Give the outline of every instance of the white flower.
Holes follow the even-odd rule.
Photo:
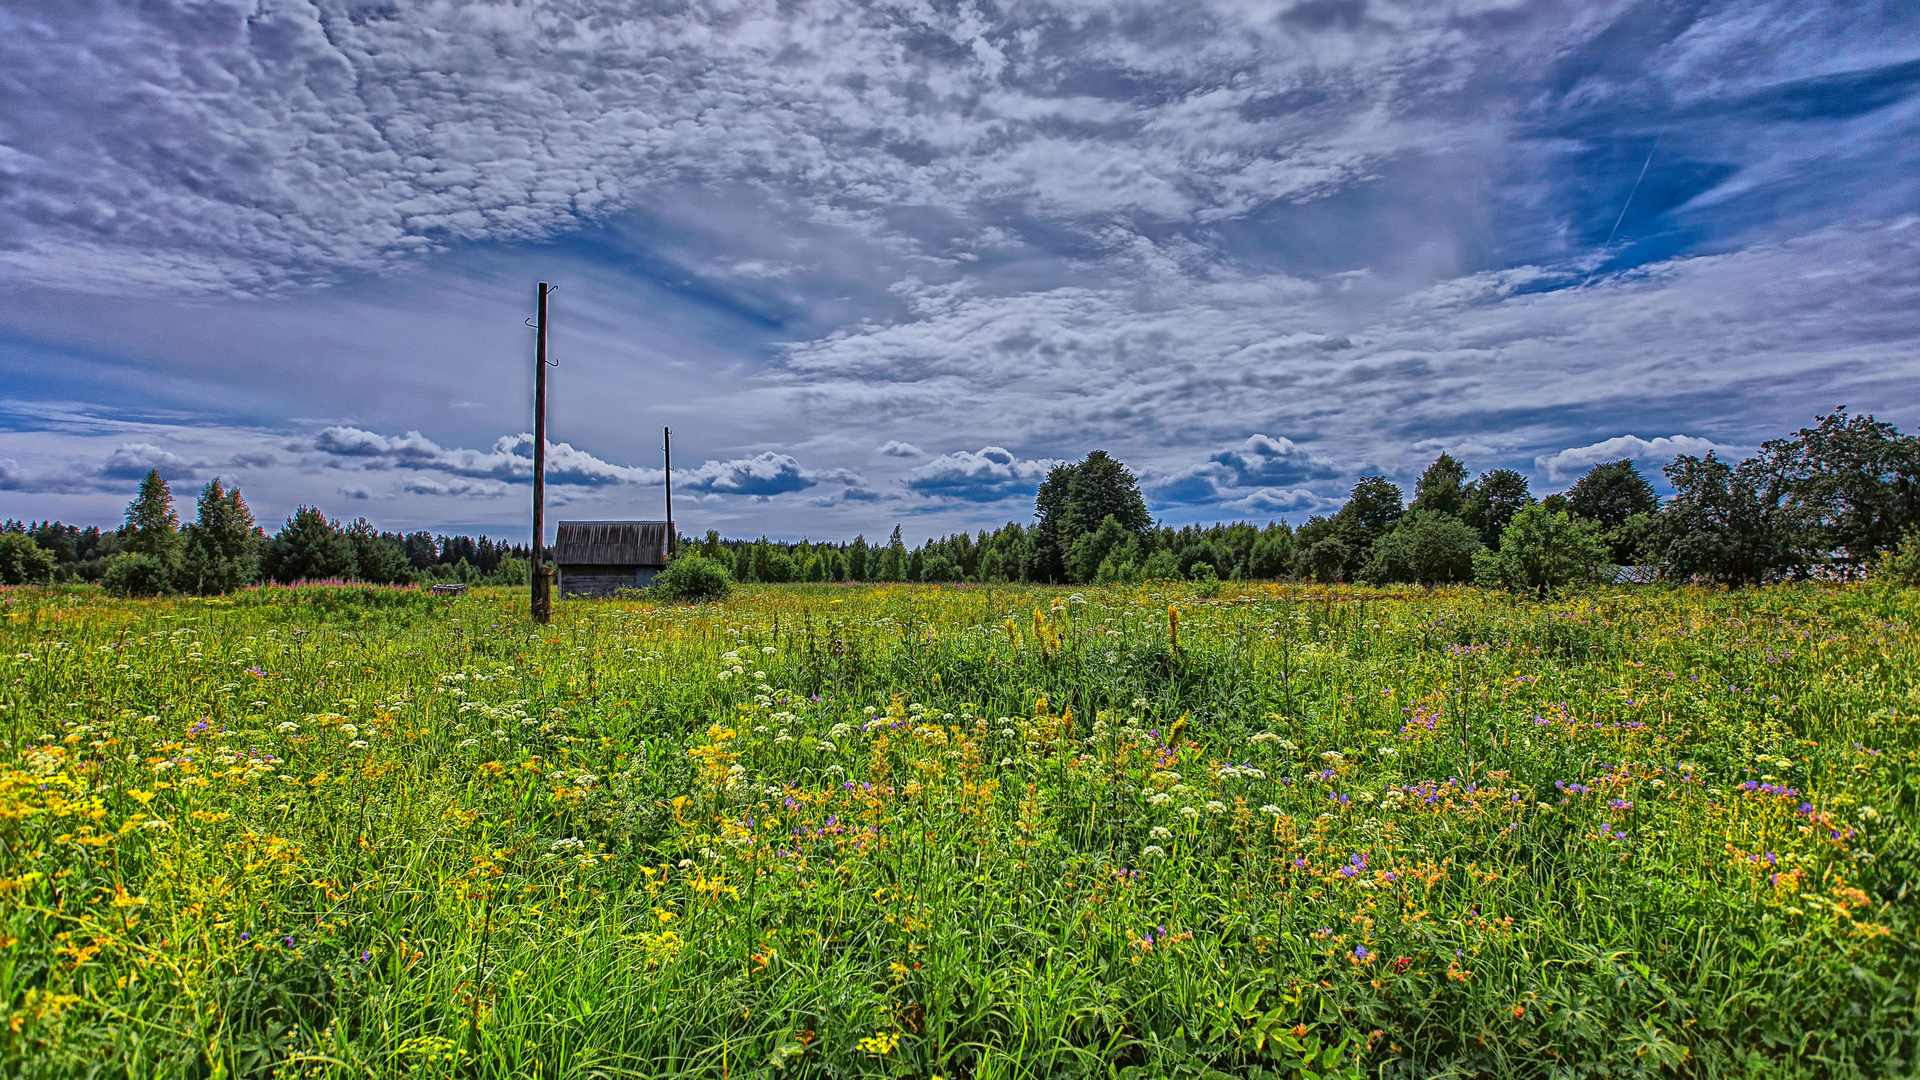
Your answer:
[[[1198,808],[1191,806],[1180,807],[1178,813],[1182,816],[1190,819],[1198,816],[1200,812]]]
[[[1260,812],[1266,814],[1277,817],[1281,815],[1282,811],[1279,806],[1272,804],[1266,804],[1260,807]]]
[[[1344,760],[1343,755],[1337,751],[1328,751],[1319,755],[1324,759],[1331,762],[1338,762]]]
[[[1382,757],[1392,758],[1397,756],[1397,750],[1390,747],[1383,747],[1377,751],[1378,755]]]
[[[764,646],[761,650],[762,654],[767,655],[774,655],[777,651],[775,647],[771,646]]]
[[[1150,831],[1150,837],[1157,840],[1166,840],[1171,838],[1172,834],[1170,830],[1163,826],[1154,826]]]
[[[1158,806],[1163,806],[1172,802],[1172,796],[1164,792],[1157,792],[1148,796],[1148,801],[1151,805]]]
[[[357,726],[350,724],[341,725],[340,732],[351,738],[357,737],[359,733]]]
[[[553,842],[549,849],[557,852],[573,849],[584,849],[585,845],[579,838],[570,836]]]
[[[717,674],[717,679],[722,682],[729,681],[733,676],[732,670],[722,670]]]
[[[355,740],[349,744],[349,748],[358,749],[362,749],[367,748],[369,744],[364,740]]]
[[[1281,737],[1276,734],[1268,732],[1263,732],[1253,735],[1249,740],[1249,744],[1259,744],[1265,742],[1272,742],[1277,743],[1281,741]]]
[[[478,745],[479,740],[476,738],[468,738],[463,740],[458,744],[458,748],[470,748]]]
[[[1157,845],[1150,845],[1142,849],[1141,853],[1142,857],[1161,858],[1166,858],[1166,851],[1161,847]]]
[[[291,721],[284,721],[277,725],[276,730],[280,733],[287,734],[296,733],[299,729],[299,725]]]
[[[1224,813],[1226,809],[1225,804],[1217,800],[1211,800],[1205,804],[1205,808],[1209,813],[1216,814]]]

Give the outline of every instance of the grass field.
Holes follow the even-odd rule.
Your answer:
[[[1920,850],[1919,597],[1876,587],[1613,591],[1536,605],[1489,593],[1229,586],[1213,599],[1167,589],[791,586],[752,589],[708,608],[569,602],[537,630],[516,593],[434,599],[412,590],[270,588],[223,600],[131,602],[12,589],[0,604],[0,1008],[0,1073],[10,1076],[1308,1076],[1901,1076],[1920,1069]]]

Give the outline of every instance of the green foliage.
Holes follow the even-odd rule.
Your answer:
[[[1128,530],[1114,515],[1108,514],[1094,531],[1081,534],[1073,543],[1068,558],[1072,581],[1084,583],[1094,581],[1100,566],[1112,555],[1123,552],[1129,540],[1138,534]]]
[[[1879,566],[1879,575],[1885,580],[1909,588],[1920,587],[1920,527],[1911,527],[1907,532],[1897,547],[1883,552]]]
[[[1374,583],[1414,582],[1430,587],[1474,580],[1474,556],[1483,549],[1476,530],[1454,515],[1430,510],[1414,510],[1399,521],[1394,529],[1374,543],[1369,560],[1361,574],[1362,579]]]
[[[177,580],[180,590],[204,596],[225,594],[254,581],[262,538],[238,488],[225,489],[217,477],[200,491],[196,521],[185,528]]]
[[[151,470],[142,480],[138,494],[128,507],[121,533],[122,548],[126,551],[149,556],[168,566],[177,558],[180,544],[179,524],[169,486],[156,470]]]
[[[1536,504],[1519,511],[1508,523],[1497,551],[1482,550],[1473,557],[1473,568],[1481,586],[1536,593],[1543,596],[1568,586],[1604,581],[1609,569],[1606,548],[1596,523]]]
[[[1341,569],[1341,580],[1354,577],[1376,540],[1388,533],[1404,514],[1403,493],[1399,487],[1379,476],[1362,477],[1351,490],[1349,501],[1331,518],[1333,534],[1345,545],[1346,560]],[[1329,580],[1315,574],[1317,580]]]
[[[733,591],[733,580],[722,562],[696,554],[687,554],[679,557],[655,577],[648,591],[651,596],[670,601],[686,603],[702,603],[726,599]]]
[[[1633,516],[1655,513],[1659,508],[1659,500],[1652,485],[1631,460],[1623,459],[1597,465],[1580,477],[1565,493],[1568,512],[1598,523],[1603,533],[1619,529]]]
[[[5,532],[0,534],[0,584],[12,585],[51,584],[56,564],[53,554],[36,545],[33,539],[23,533]]]
[[[1920,524],[1920,436],[1906,435],[1869,415],[1853,416],[1843,407],[1785,438],[1765,442],[1754,460],[1755,471],[1767,477],[1791,509],[1794,525],[1804,533],[1795,546],[1823,561],[1832,561],[1851,571],[1872,567],[1882,553],[1898,547],[1906,530]]]
[[[363,517],[349,524],[342,533],[353,554],[351,577],[360,581],[378,584],[397,584],[411,582],[414,576],[403,543],[381,534]]]
[[[275,582],[290,584],[305,581],[345,580],[354,576],[357,568],[353,544],[337,525],[314,507],[300,506],[287,520],[279,532],[262,550],[261,571]]]
[[[1036,498],[1036,579],[1047,581],[1090,581],[1114,545],[1111,536],[1099,542],[1097,556],[1083,548],[1075,550],[1083,537],[1098,533],[1109,518],[1115,522],[1122,534],[1140,534],[1153,524],[1133,473],[1104,451],[1095,450],[1079,463],[1054,467],[1040,485]]]
[[[1676,493],[1661,516],[1659,540],[1664,551],[1664,573],[1675,581],[1700,580],[1731,585],[1754,585],[1778,578],[1809,561],[1797,545],[1805,538],[1796,509],[1784,503],[1775,478],[1765,474],[1754,459],[1731,466],[1711,451],[1703,458],[1682,455],[1664,469]]]
[[[1344,580],[1347,565],[1351,558],[1351,548],[1337,536],[1326,536],[1301,549],[1296,557],[1297,575],[1324,584],[1336,583]]]
[[[1416,484],[1414,500],[1408,510],[1413,513],[1422,511],[1459,517],[1464,514],[1468,500],[1467,470],[1463,464],[1449,454],[1443,452],[1423,473]]]
[[[1462,518],[1479,532],[1481,542],[1490,547],[1497,546],[1505,526],[1518,511],[1536,502],[1530,492],[1527,477],[1509,468],[1482,473],[1467,490]]]
[[[156,555],[135,551],[124,551],[109,560],[102,584],[108,594],[119,598],[159,596],[173,590],[173,569]]]

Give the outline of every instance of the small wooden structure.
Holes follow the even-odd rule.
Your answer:
[[[646,587],[667,564],[668,524],[661,521],[563,521],[558,524],[553,559],[558,571],[559,596],[605,597],[618,589]]]
[[[431,586],[429,591],[434,595],[457,596],[465,594],[470,589],[466,583],[438,583]]]

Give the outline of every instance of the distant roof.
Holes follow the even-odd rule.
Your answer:
[[[561,521],[558,526],[553,561],[565,565],[662,566],[666,564],[667,524],[663,521]]]

